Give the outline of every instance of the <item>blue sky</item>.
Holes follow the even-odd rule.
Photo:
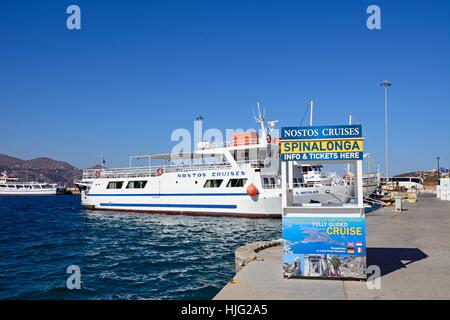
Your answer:
[[[171,130],[184,127],[193,130],[193,120],[199,114],[203,115],[205,128],[255,128],[252,114],[256,101],[260,101],[270,119],[279,119],[282,125],[293,126],[300,123],[310,98],[316,102],[315,123],[319,125],[346,123],[349,112],[353,114],[355,122],[362,124],[366,137],[366,150],[371,153],[374,161],[384,166],[384,95],[378,83],[387,78],[394,84],[390,90],[391,169],[395,173],[436,167],[436,155],[441,157],[443,166],[450,166],[450,44],[450,1],[444,1],[255,1],[91,1],[2,1],[0,15],[0,107],[3,133],[0,139],[0,152],[26,159],[43,156],[67,161],[79,167],[87,167],[99,162],[102,153],[110,166],[128,165],[128,155],[171,151]],[[82,14],[82,30],[70,31],[66,28],[66,7],[71,4],[80,5]],[[366,29],[366,9],[371,3],[381,6],[382,30]]]

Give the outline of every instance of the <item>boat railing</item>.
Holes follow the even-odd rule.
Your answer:
[[[309,181],[307,182],[297,183],[293,183],[293,187],[296,188],[309,188],[326,187],[330,187],[336,185],[331,182],[333,181]]]
[[[235,147],[240,147],[244,146],[251,147],[255,147],[260,146],[260,143],[237,143],[233,141],[216,142],[212,143],[205,141],[207,142],[203,142],[199,143],[198,148],[200,150],[205,150],[222,148]]]
[[[245,143],[240,142],[236,143],[235,141],[226,141],[224,142],[217,142],[213,143],[205,142],[201,142],[198,146],[198,150],[203,150],[218,149],[223,148],[242,147],[255,148],[259,147],[263,147],[263,145],[260,140],[256,143]],[[273,142],[269,142],[269,145],[276,145],[278,144],[278,140],[273,140]]]
[[[234,167],[226,161],[221,163],[214,163],[208,164],[202,163],[198,164],[170,165],[131,167],[123,168],[105,168],[85,169],[82,174],[83,179],[112,178],[128,178],[151,177],[158,176],[167,173],[180,172],[180,173],[196,171],[206,171],[211,170],[230,169]],[[254,161],[246,161],[238,162],[239,168],[256,168],[261,164],[256,160]]]
[[[310,181],[312,182],[300,183],[293,183],[293,187],[296,188],[314,188],[328,186],[333,186],[332,182]],[[279,183],[274,184],[268,183],[263,183],[262,186],[265,189],[274,189],[281,188],[283,184]],[[286,184],[286,187],[289,188],[289,184]]]
[[[281,184],[277,184],[263,183],[262,186],[264,189],[272,189],[281,188]]]

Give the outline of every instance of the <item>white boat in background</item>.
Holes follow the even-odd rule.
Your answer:
[[[0,177],[0,196],[8,195],[17,196],[23,196],[46,195],[54,195],[61,194],[65,192],[65,188],[55,184],[42,183],[38,182],[23,182],[16,178],[8,177],[6,172],[2,172],[2,174]]]
[[[83,179],[74,183],[80,188],[82,205],[90,209],[173,214],[229,216],[250,217],[281,217],[281,182],[278,140],[270,138],[276,122],[267,122],[271,125],[267,128],[263,117],[260,112],[257,120],[261,127],[261,137],[256,133],[239,133],[234,135],[233,141],[221,144],[215,144],[208,142],[200,142],[197,150],[191,153],[175,154],[157,154],[134,157],[149,160],[149,166],[141,167],[88,169],[83,171]],[[294,185],[293,194],[294,202],[299,203],[319,202],[323,203],[350,202],[353,189],[340,177],[319,174],[318,178],[311,181],[309,170],[300,165],[293,168]],[[150,166],[152,160],[165,160],[168,164],[157,166]],[[181,160],[189,162],[182,164],[173,164]]]
[[[305,183],[315,184],[326,183],[324,184],[330,183],[334,181],[340,180],[336,172],[325,172],[322,165],[299,164],[298,162],[294,162],[294,165],[301,169],[302,171]]]
[[[367,197],[373,195],[377,190],[380,186],[381,181],[380,180],[380,175],[376,173],[365,173],[362,178],[363,182],[363,193],[364,197]],[[354,178],[353,173],[347,171],[343,178],[347,183],[348,184],[353,184],[354,182]]]
[[[375,173],[365,173],[367,174],[363,174],[363,190],[364,196],[370,196],[374,194],[380,186],[380,175]]]

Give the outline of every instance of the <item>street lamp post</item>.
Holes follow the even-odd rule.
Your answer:
[[[385,165],[386,169],[386,185],[390,184],[389,183],[389,164],[388,143],[388,113],[387,90],[391,85],[391,84],[388,80],[384,80],[380,85],[380,86],[384,86],[385,90],[385,146],[386,150],[385,151],[386,161]]]

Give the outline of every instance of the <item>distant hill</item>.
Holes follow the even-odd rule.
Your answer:
[[[37,181],[57,183],[62,183],[68,186],[73,186],[73,181],[76,179],[81,177],[82,171],[66,162],[54,160],[49,158],[43,157],[30,160],[24,160],[6,155],[0,153],[0,172],[6,171],[9,176],[16,177],[22,179],[28,179],[30,181]]]

